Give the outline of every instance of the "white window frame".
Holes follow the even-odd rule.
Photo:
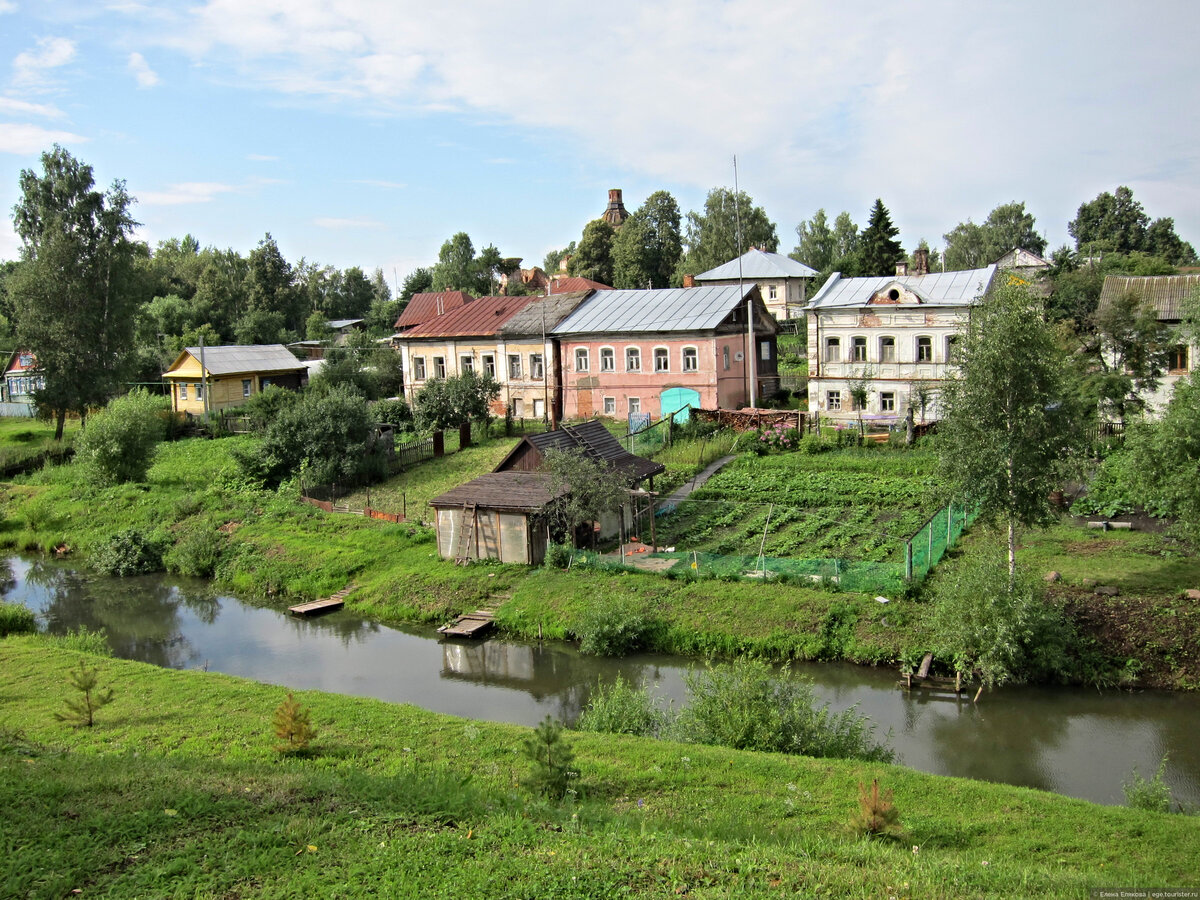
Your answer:
[[[413,377],[414,381],[422,381],[426,380],[426,361],[424,356],[416,356],[412,358],[413,362]]]
[[[590,371],[590,354],[588,348],[576,348],[575,353],[575,371],[579,373],[586,373]]]
[[[640,407],[640,397],[627,397],[628,411],[631,414],[637,414],[641,412]]]
[[[956,363],[956,351],[959,341],[959,335],[955,334],[951,334],[946,336],[945,343],[946,362],[952,364]]]
[[[835,336],[826,338],[825,351],[825,362],[830,363],[839,363],[841,360],[841,344],[840,337]]]
[[[474,360],[473,355],[465,354],[460,356],[460,374],[464,374],[468,372],[474,373]]]
[[[927,335],[920,335],[915,337],[914,343],[915,359],[919,363],[930,363],[934,362],[933,344],[932,337]],[[923,349],[928,354],[924,359],[922,356]],[[923,340],[926,343],[922,344]]]
[[[693,346],[687,346],[682,348],[681,353],[681,366],[683,372],[698,372],[698,348]]]
[[[860,363],[868,361],[868,349],[867,338],[864,336],[853,336],[851,339],[851,356],[853,362]]]
[[[636,373],[641,373],[641,357],[640,348],[635,346],[627,346],[624,350],[625,368],[625,372]]]
[[[896,363],[896,346],[895,337],[888,335],[884,335],[879,338],[879,361],[882,363]],[[891,342],[885,345],[885,341]]]
[[[434,379],[446,379],[446,371],[445,358],[441,356],[434,356],[433,361]]]
[[[880,412],[895,412],[896,408],[896,396],[895,392],[880,392]]]
[[[544,380],[544,358],[542,353],[531,353],[529,356],[529,367],[531,380]]]
[[[494,379],[496,374],[495,357],[493,354],[484,354],[482,357],[482,367],[485,375]]]
[[[188,394],[188,384],[184,382],[180,382],[178,385],[179,393],[179,401],[186,401],[189,399]],[[17,379],[18,386],[21,379]]]
[[[202,401],[204,398],[204,382],[195,383],[195,389],[196,399]]]
[[[242,397],[246,399],[250,398],[252,394],[252,379],[242,379]]]
[[[603,410],[605,415],[611,415],[615,416],[616,412],[616,398],[612,396],[605,396],[603,399]]]
[[[671,371],[670,366],[670,354],[668,347],[653,347],[654,373],[668,373]]]
[[[600,354],[600,372],[616,372],[615,359],[615,349],[612,347],[602,347],[599,352]]]
[[[522,379],[522,364],[520,354],[508,354],[508,376],[510,380]]]
[[[778,298],[778,288],[776,284],[768,285],[768,300],[774,300]]]
[[[842,407],[840,390],[827,390],[826,405],[828,410],[840,411]]]

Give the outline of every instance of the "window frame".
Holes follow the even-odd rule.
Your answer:
[[[544,380],[545,374],[544,357],[544,353],[529,353],[529,363],[530,379],[539,381]]]
[[[460,374],[465,374],[469,372],[474,373],[474,359],[473,354],[460,354],[459,360],[460,368]]]
[[[616,400],[615,396],[604,396],[602,401],[603,405],[603,410],[605,415],[614,416],[616,415]]]
[[[242,387],[242,395],[243,399],[249,399],[252,395],[252,379],[241,379]]]
[[[412,356],[413,370],[413,381],[424,381],[427,377],[426,360],[424,356]]]
[[[880,412],[896,412],[896,392],[892,391],[880,392],[879,396],[880,400]]]
[[[575,363],[575,371],[578,373],[586,373],[590,372],[590,353],[587,347],[579,347],[575,349],[574,357]]]
[[[189,401],[188,392],[188,383],[184,382],[178,382],[178,397],[180,401]],[[18,396],[20,393],[20,379],[16,380],[18,391]]]
[[[933,343],[932,337],[928,335],[917,335],[915,339],[914,347],[915,351],[915,361],[918,363],[934,363]]]
[[[824,361],[827,363],[841,363],[841,341],[839,336],[831,336],[826,338],[825,346]]]
[[[826,409],[833,411],[841,411],[842,407],[841,394],[841,390],[827,390],[826,395]]]
[[[686,346],[681,349],[681,371],[686,372],[698,372],[698,347],[692,346]]]
[[[601,347],[599,351],[600,359],[600,370],[602,373],[607,372],[616,372],[615,359],[615,348],[610,346],[606,347]]]
[[[508,354],[508,376],[510,380],[518,380],[523,377],[522,358],[520,354]]]
[[[642,373],[640,347],[636,346],[627,346],[624,348],[625,370],[626,373]]]
[[[662,346],[655,346],[652,351],[653,357],[654,372],[658,374],[671,372],[670,363],[670,352],[668,347]]]
[[[441,356],[435,356],[432,358],[433,366],[433,377],[436,379],[446,379],[446,370],[445,357]]]
[[[485,375],[494,379],[496,375],[495,354],[483,354],[481,357],[483,371]]]
[[[896,341],[894,336],[890,335],[883,335],[878,338],[879,354],[879,363],[885,363],[892,364],[896,363]]]
[[[851,362],[864,363],[868,361],[868,345],[866,336],[859,336],[851,337]]]
[[[627,402],[628,414],[641,414],[640,401],[640,397],[628,397]]]

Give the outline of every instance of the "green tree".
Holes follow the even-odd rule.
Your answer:
[[[1192,245],[1182,240],[1175,231],[1173,218],[1160,218],[1153,221],[1147,230],[1144,250],[1150,255],[1161,258],[1176,266],[1194,265],[1198,262],[1196,253]]]
[[[93,727],[95,712],[112,702],[114,698],[112,687],[99,688],[98,668],[88,668],[81,657],[78,670],[71,670],[70,678],[71,686],[82,696],[77,699],[68,699],[64,701],[68,712],[55,714],[55,719],[84,727]]]
[[[1081,204],[1074,219],[1068,225],[1068,231],[1075,239],[1077,250],[1096,251],[1130,252],[1144,249],[1150,220],[1144,211],[1142,204],[1134,199],[1132,190],[1125,186],[1119,186],[1114,193],[1102,192],[1094,200]]]
[[[94,416],[75,442],[75,462],[92,482],[102,485],[110,485],[131,481],[142,481],[152,461],[157,445],[165,435],[165,420],[169,412],[169,401],[166,397],[153,396],[143,390],[137,390],[126,396],[114,398],[106,407]]]
[[[862,275],[882,276],[895,274],[897,263],[904,261],[906,256],[899,242],[895,239],[899,232],[892,222],[888,211],[880,199],[876,199],[867,224],[859,238],[858,249],[861,259]]]
[[[576,251],[576,241],[571,241],[566,247],[561,249],[548,251],[543,260],[543,269],[549,276],[559,272],[563,258],[573,256]]]
[[[1175,514],[1181,529],[1195,541],[1200,541],[1200,369],[1196,369],[1186,378],[1176,383],[1174,391],[1160,422],[1134,428],[1126,440],[1133,459],[1132,471],[1138,474],[1140,496],[1154,498],[1157,504]]]
[[[491,417],[490,404],[500,396],[500,386],[489,374],[479,375],[472,371],[442,379],[430,379],[414,398],[413,413],[420,428],[438,430],[457,427],[469,421],[485,422]]]
[[[248,257],[246,281],[247,291],[247,308],[250,313],[278,314],[283,329],[299,333],[307,313],[302,300],[302,294],[295,284],[295,271],[282,254],[272,236],[268,232]]]
[[[702,212],[688,212],[685,234],[686,252],[680,264],[679,274],[697,274],[737,258],[739,254],[738,227],[739,219],[741,234],[740,246],[742,254],[753,247],[772,252],[778,250],[778,237],[776,227],[761,207],[755,206],[751,197],[744,191],[735,192],[727,188],[719,187],[709,191]]]
[[[651,194],[641,206],[632,213],[616,234],[613,246],[613,281],[609,283],[618,288],[668,288],[682,255],[681,220],[679,208],[673,196],[665,191],[658,191]]]
[[[95,190],[92,170],[58,145],[41,156],[42,174],[22,169],[19,182],[22,197],[14,208],[14,226],[22,245],[19,265],[5,283],[16,317],[18,343],[35,354],[37,370],[45,379],[45,388],[35,393],[37,401],[53,411],[56,418],[56,439],[61,440],[67,411],[86,415],[88,408],[103,404],[116,389],[125,362],[133,346],[136,298],[131,288],[136,247],[129,237],[137,223],[128,214],[132,201],[120,180],[103,194]]]
[[[833,229],[829,224],[824,208],[818,210],[811,220],[799,224],[796,228],[798,242],[790,257],[820,272],[832,267],[837,253],[837,243]]]
[[[607,285],[613,285],[613,247],[615,232],[611,225],[602,219],[597,219],[588,223],[585,227],[576,252],[569,260],[568,271],[571,276],[586,278]]]
[[[562,799],[566,794],[572,779],[577,778],[579,773],[572,768],[574,753],[564,737],[562,726],[548,715],[525,740],[522,747],[524,755],[534,766],[526,783],[530,789],[556,799]]]
[[[1128,291],[1095,313],[1096,333],[1095,352],[1090,355],[1091,367],[1085,383],[1089,399],[1104,413],[1114,412],[1122,424],[1128,415],[1145,410],[1145,395],[1156,390],[1167,365],[1174,340],[1170,328],[1159,319],[1153,305],[1144,301],[1138,292]]]
[[[490,245],[485,247],[477,257],[471,239],[465,232],[459,232],[446,241],[440,249],[438,261],[431,270],[430,287],[433,291],[459,290],[475,296],[483,296],[492,294],[496,271],[502,260],[496,248]],[[406,294],[408,287],[407,281],[401,299],[406,301],[412,294]],[[421,269],[410,275],[410,279],[420,275]]]
[[[1007,523],[1009,571],[1015,577],[1017,527],[1047,524],[1054,515],[1048,496],[1059,480],[1058,464],[1075,445],[1077,438],[1074,413],[1069,407],[1064,357],[1044,319],[1040,301],[1020,286],[1010,282],[973,306],[967,327],[957,344],[957,370],[943,383],[938,441],[940,466],[955,495],[977,505],[983,521],[1001,519]]]
[[[542,470],[550,475],[550,493],[557,498],[550,504],[550,517],[557,529],[573,538],[581,526],[595,521],[622,508],[628,502],[630,485],[627,478],[619,469],[588,457],[580,450],[549,449],[544,456]]]
[[[983,224],[977,225],[969,220],[960,224],[943,236],[946,242],[945,255],[946,269],[953,270],[980,268],[994,262],[1010,250],[1020,248],[1041,256],[1045,253],[1046,240],[1035,231],[1035,217],[1026,211],[1024,202],[1013,202],[998,206],[990,212]]]

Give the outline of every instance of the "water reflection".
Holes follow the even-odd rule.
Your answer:
[[[10,558],[0,570],[0,595],[33,608],[49,632],[104,628],[116,655],[172,668],[206,668],[298,689],[315,689],[409,703],[463,717],[534,725],[547,714],[573,724],[599,683],[611,683],[619,675],[632,684],[646,683],[665,703],[682,703],[690,660],[649,654],[617,660],[581,656],[572,645],[497,641],[439,643],[433,630],[388,628],[344,612],[305,620],[214,593],[205,581],[153,577],[118,579],[78,572],[57,561]],[[1108,803],[1123,803],[1121,784],[1135,766],[1149,778],[1165,753],[1169,758],[1165,777],[1177,800],[1200,805],[1200,696],[1149,692],[1137,695],[1054,688],[1006,689],[985,694],[980,704],[897,690],[895,671],[836,664],[797,665],[813,681],[817,697],[839,711],[854,706],[871,720],[906,764],[925,771],[1038,787]]]

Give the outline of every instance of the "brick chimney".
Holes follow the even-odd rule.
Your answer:
[[[908,275],[908,267],[907,262],[899,262],[896,266],[896,276],[899,277]]]
[[[696,285],[695,276],[691,274],[685,274],[683,277],[683,288],[694,288]]]
[[[914,252],[914,275],[921,276],[925,275],[929,273],[929,251],[924,247],[918,247]]]

